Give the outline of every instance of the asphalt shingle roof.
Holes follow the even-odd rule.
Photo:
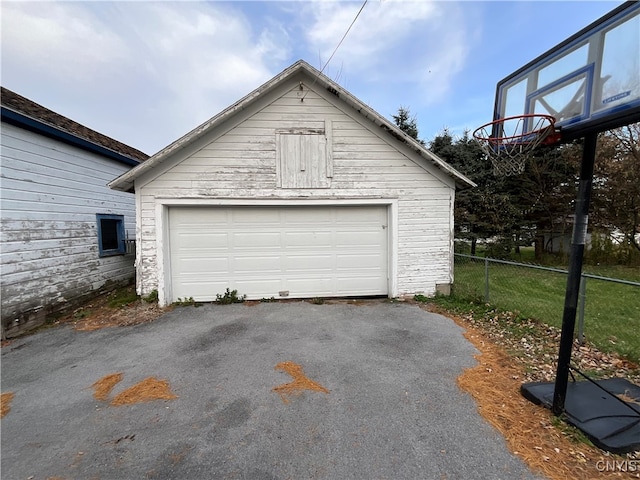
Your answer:
[[[107,136],[95,131],[26,98],[4,87],[0,87],[1,91],[1,106],[40,122],[108,149],[135,160],[144,161],[150,157],[145,153]]]

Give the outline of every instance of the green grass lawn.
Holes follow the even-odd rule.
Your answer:
[[[584,333],[587,340],[595,344],[600,350],[608,352],[615,351],[635,362],[640,362],[640,287],[587,278],[586,283],[586,298],[584,320]],[[518,311],[523,317],[536,319],[557,327],[561,327],[567,278],[567,274],[490,262],[489,267],[489,303],[503,310]],[[485,266],[483,258],[479,260],[456,257],[453,295],[484,302],[485,290]],[[585,271],[591,274],[640,282],[640,269],[636,268],[588,266]]]

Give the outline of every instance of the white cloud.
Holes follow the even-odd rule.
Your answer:
[[[297,58],[304,58],[315,66],[327,60],[360,8],[360,1],[336,2],[126,2],[2,3],[2,81],[5,86],[90,127],[152,154],[256,88]],[[368,3],[325,73],[386,116],[402,105],[417,109],[446,99],[467,58],[470,44],[469,11],[476,7],[441,1],[405,1],[373,0]]]
[[[5,2],[2,6],[2,46],[3,62],[19,62],[32,70],[39,71],[60,79],[72,77],[77,81],[92,81],[95,77],[95,73],[108,65],[122,61],[128,55],[125,42],[112,32],[80,4],[32,3]]]
[[[351,29],[344,43],[340,48],[340,52],[346,56],[353,57],[354,61],[366,64],[372,62],[370,56],[393,47],[411,35],[412,27],[435,16],[437,12],[437,4],[430,2],[411,2],[387,1],[385,2],[371,2],[367,4]],[[361,7],[361,3],[349,2],[345,3],[323,2],[315,2],[310,5],[316,21],[308,32],[308,37],[310,42],[319,46],[327,59],[357,14]]]
[[[263,30],[259,38],[255,53],[266,60],[272,60],[278,62],[282,62],[287,59],[291,52],[290,48],[288,48],[292,41],[287,31],[283,26],[272,19],[267,19],[268,28]]]
[[[236,13],[228,13],[220,9],[210,8],[204,4],[182,4],[177,8],[172,4],[163,3],[150,6],[145,5],[136,19],[141,20],[144,14],[144,20],[138,33],[146,44],[147,60],[152,62],[154,73],[164,77],[163,83],[171,87],[176,95],[184,95],[191,91],[205,90],[222,92],[233,91],[245,91],[249,86],[253,87],[258,82],[267,78],[271,74],[259,55],[266,53],[264,48],[259,48],[257,41],[253,39],[250,25]]]
[[[465,11],[459,4],[437,1],[384,1],[367,4],[331,63],[341,65],[354,75],[382,85],[407,84],[419,88],[418,100],[422,103],[436,102],[449,92],[452,80],[462,69],[469,52],[469,26],[465,16]],[[308,6],[301,19],[312,15],[307,37],[311,51],[318,50],[322,53],[322,61],[327,60],[344,34],[362,4],[356,3],[314,2]]]
[[[64,97],[65,109],[59,112],[115,138],[152,153],[158,150],[245,95],[275,74],[268,62],[288,57],[289,39],[284,29],[271,28],[255,32],[249,21],[235,5],[210,3],[84,2],[80,3],[3,3],[2,48],[3,84],[31,98]],[[56,109],[55,102],[41,102],[46,106]],[[69,99],[76,100],[77,104],[69,104]]]

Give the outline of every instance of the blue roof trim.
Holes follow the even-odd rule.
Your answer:
[[[142,162],[131,158],[67,132],[14,111],[5,107],[1,107],[1,119],[8,123],[59,141],[108,158],[129,166],[136,166]]]

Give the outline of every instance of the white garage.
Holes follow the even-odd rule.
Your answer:
[[[387,206],[302,206],[280,207],[261,206],[209,207],[169,207],[169,238],[172,299],[192,297],[197,301],[210,301],[227,288],[234,289],[252,299],[291,297],[295,298],[376,295],[388,295],[388,221]]]
[[[160,305],[191,297],[198,301],[213,301],[228,288],[251,299],[374,296],[430,295],[447,291],[453,280],[453,210],[456,188],[471,187],[473,183],[379,114],[305,62],[299,61],[254,91],[111,183],[110,188],[135,192],[137,217],[136,260],[138,293],[145,296],[157,289]]]

